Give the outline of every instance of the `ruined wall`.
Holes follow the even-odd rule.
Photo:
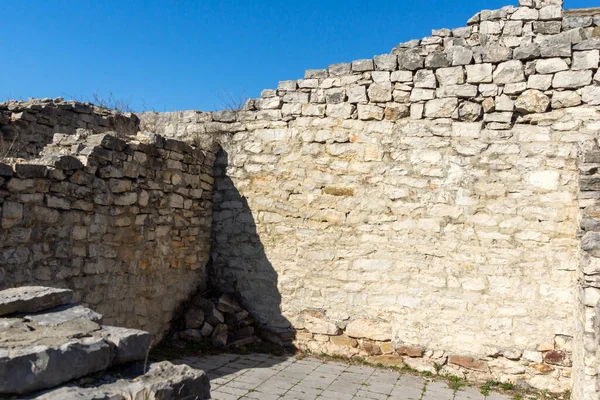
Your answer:
[[[91,130],[97,133],[116,131],[124,135],[134,135],[138,130],[138,118],[133,114],[129,113],[125,114],[95,106],[91,104],[72,101],[65,101],[61,98],[55,99],[38,99],[30,101],[12,101],[0,103],[0,158],[7,157],[35,158],[46,145],[52,142],[53,133],[73,134],[80,128]]]
[[[470,19],[466,28],[434,30],[432,36],[398,45],[392,53],[306,72],[304,79],[280,82],[276,90],[266,90],[240,111],[153,113],[140,115],[142,126],[185,140],[215,139],[224,147],[216,161],[211,281],[225,291],[237,293],[259,322],[289,339],[290,325],[296,329],[295,343],[304,348],[394,363],[406,362],[417,369],[435,371],[440,364],[443,372],[475,378],[527,383],[533,387],[558,391],[573,387],[575,398],[589,398],[596,389],[596,343],[590,309],[584,309],[579,228],[580,210],[595,204],[595,197],[580,196],[579,179],[582,152],[592,150],[600,127],[598,69],[600,43],[598,10],[562,11],[562,2],[521,0],[519,7],[485,10]]]
[[[191,293],[206,286],[206,264],[209,258],[214,150],[208,146],[200,150],[177,140],[168,140],[156,135],[135,137],[125,141],[109,134],[99,134],[80,130],[74,135],[55,134],[53,144],[46,147],[41,158],[24,163],[0,164],[0,289],[30,284],[66,287],[75,290],[75,300],[85,303],[104,315],[106,323],[149,330],[158,340],[168,327],[175,310]]]

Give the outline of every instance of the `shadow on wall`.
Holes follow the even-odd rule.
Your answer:
[[[266,255],[258,233],[255,221],[247,200],[236,188],[231,178],[227,175],[228,153],[220,147],[214,168],[213,223],[212,241],[213,245],[211,266],[209,272],[209,278],[212,286],[223,292],[233,294],[241,300],[244,308],[248,310],[256,320],[259,327],[267,331],[272,341],[291,342],[296,334],[291,324],[281,313],[281,295],[278,289],[278,275]]]

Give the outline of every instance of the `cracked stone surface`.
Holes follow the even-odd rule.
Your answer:
[[[338,362],[324,361],[312,358],[298,359],[292,356],[275,356],[263,354],[240,355],[228,354],[200,357],[189,357],[173,362],[184,364],[204,370],[210,379],[212,400],[258,399],[263,400],[349,400],[353,399],[364,400],[509,400],[509,397],[491,392],[486,398],[477,388],[463,387],[456,391],[452,390],[445,382],[428,380],[414,375],[379,369],[367,366],[352,365]]]

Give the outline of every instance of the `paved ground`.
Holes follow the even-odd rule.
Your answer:
[[[252,399],[265,400],[348,400],[352,399],[365,400],[510,400],[506,396],[491,394],[485,398],[476,388],[462,388],[455,392],[443,382],[431,382],[417,376],[363,366],[350,365],[336,362],[326,362],[313,358],[297,359],[291,356],[274,356],[261,354],[241,355],[224,354],[204,357],[189,357],[178,361],[206,371],[211,381],[212,398],[216,400]]]

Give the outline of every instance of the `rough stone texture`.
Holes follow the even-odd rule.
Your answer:
[[[118,131],[133,136],[138,130],[139,120],[136,115],[129,113],[125,114],[88,104],[59,99],[46,99],[27,102],[15,101],[0,103],[0,153],[3,157],[7,154],[12,157],[35,158],[43,148],[52,141],[53,133],[74,134],[78,128],[88,129],[98,133],[110,131]]]
[[[22,315],[21,317],[27,321],[31,321],[39,325],[56,325],[79,318],[84,318],[97,323],[102,323],[103,317],[102,315],[97,313],[90,309],[79,305],[74,305],[70,305],[62,306],[46,310],[38,313]]]
[[[147,356],[151,343],[151,335],[147,332],[139,330],[108,326],[103,326],[101,335],[102,334],[107,342],[113,347],[114,357],[111,364],[122,364],[145,359]]]
[[[403,346],[421,347],[425,354],[412,363],[425,371],[437,362],[454,375],[524,383],[559,393],[573,384],[574,399],[592,398],[598,379],[596,357],[599,329],[594,326],[600,283],[595,235],[578,236],[580,212],[593,221],[600,179],[596,176],[600,159],[585,161],[599,130],[596,51],[600,46],[593,38],[596,18],[581,23],[574,19],[564,25],[558,10],[562,2],[522,1],[520,6],[481,12],[468,21],[466,28],[438,31],[432,36],[398,45],[391,54],[368,62],[336,64],[324,70],[310,70],[295,84],[287,81],[237,112],[205,113],[194,111],[141,114],[142,128],[188,141],[218,142],[223,146],[216,159],[213,203],[211,281],[222,293],[235,293],[262,328],[288,338],[296,327],[296,342],[309,350],[363,357],[400,357],[393,348]],[[8,198],[3,209],[3,229],[15,229],[31,214],[23,202]],[[25,181],[50,179],[50,172],[32,168],[12,169],[11,187],[28,187]],[[303,315],[319,315],[319,329],[310,330]],[[218,337],[212,329],[224,321],[211,320],[200,335]],[[60,211],[68,205],[55,195],[46,200]],[[10,256],[19,260],[24,254],[16,245]],[[364,330],[355,329],[357,321],[371,321]],[[173,195],[169,202],[180,207],[182,200]],[[134,199],[123,195],[118,202],[128,204]],[[387,324],[383,335],[374,321]],[[356,341],[332,340],[339,335]]]
[[[20,394],[48,388],[104,369],[110,365],[112,356],[110,345],[100,338],[94,337],[72,340],[56,346],[34,346],[13,350],[7,350],[0,348],[0,393],[7,394],[15,393]],[[33,364],[37,368],[32,368]]]
[[[73,291],[66,289],[60,289],[38,286],[30,286],[28,287],[22,287],[7,289],[0,291],[0,315],[4,315],[19,312],[36,312],[63,305],[70,303],[73,297]]]
[[[134,379],[120,379],[112,383],[104,384],[83,388],[72,386],[67,386],[45,392],[29,398],[39,400],[60,400],[67,399],[98,400],[121,399],[125,396],[131,396],[135,399],[150,399],[173,400],[188,399],[205,400],[210,399],[210,383],[204,371],[198,370],[185,365],[174,365],[169,362],[150,363],[147,373]]]
[[[100,315],[90,310],[77,305],[62,306],[41,311],[32,316],[24,312],[31,308],[31,302],[21,302],[12,318],[0,317],[0,394],[11,395],[28,393],[48,389],[72,380],[85,377],[114,365],[143,361],[148,356],[151,340],[150,333],[137,330],[99,325]],[[104,398],[94,391],[87,394],[72,387],[57,391],[68,398]],[[40,298],[52,292],[51,288],[37,288],[36,292]],[[148,379],[153,375],[151,367],[149,375],[140,379]],[[173,379],[164,375],[163,379]],[[31,398],[39,398],[35,395]]]
[[[212,204],[212,169],[215,148],[208,144],[201,150],[184,143],[154,135],[140,135],[125,141],[113,135],[81,131],[71,135],[56,134],[52,145],[45,147],[40,159],[23,163],[16,160],[11,161],[12,176],[6,178],[0,186],[0,204],[2,223],[0,230],[0,288],[30,284],[52,285],[72,289],[75,301],[84,303],[104,315],[106,323],[148,330],[158,339],[169,326],[176,307],[191,294],[206,284],[205,267],[209,257]],[[70,297],[57,302],[43,302],[45,308],[70,302]],[[79,163],[55,163],[66,156],[75,158]],[[13,312],[4,305],[1,313]],[[24,311],[37,311],[37,306]]]

